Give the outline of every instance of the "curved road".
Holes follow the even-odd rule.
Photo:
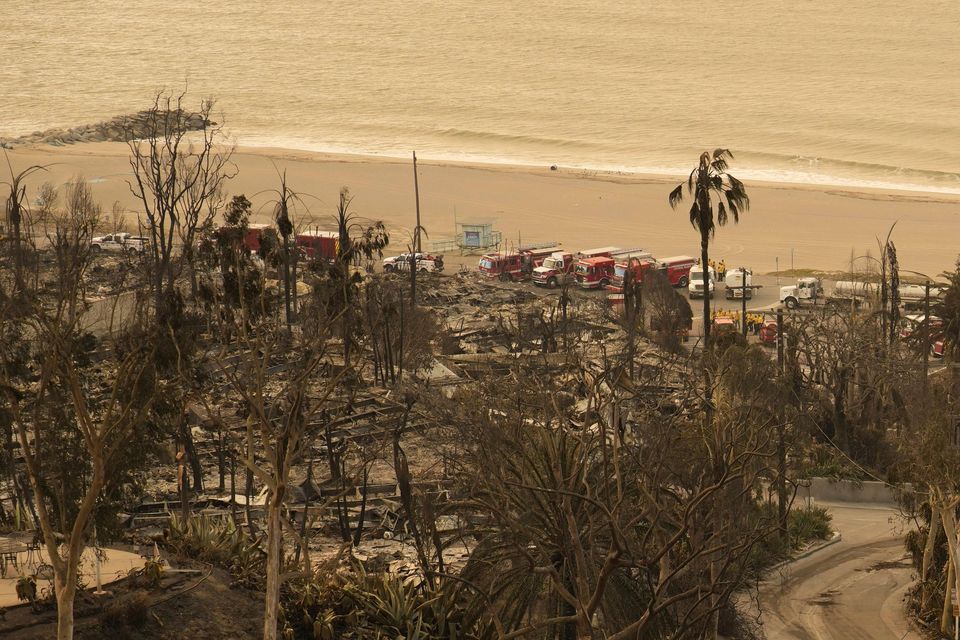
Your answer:
[[[761,583],[759,595],[764,633],[769,640],[921,640],[908,623],[903,611],[903,596],[912,578],[912,568],[903,545],[904,523],[893,508],[852,503],[819,503],[828,507],[833,517],[833,527],[843,535],[841,541],[784,567]]]

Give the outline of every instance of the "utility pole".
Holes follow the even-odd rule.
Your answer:
[[[414,179],[415,189],[416,211],[416,225],[414,233],[414,251],[419,254],[422,250],[420,236],[421,225],[420,214],[420,207],[418,181],[417,168],[417,160],[415,151],[413,151],[413,159]]]
[[[746,283],[747,275],[746,267],[740,266],[741,276],[741,291],[742,313],[741,318],[742,330],[742,334],[745,340],[748,334],[747,325],[747,297],[746,295],[747,287]]]
[[[414,307],[416,303],[416,283],[418,264],[418,257],[421,253],[420,230],[420,209],[416,154],[413,150],[413,162],[415,193],[416,217],[416,225],[414,230],[413,245],[413,250],[410,257],[411,297],[411,307]]]
[[[777,460],[778,464],[777,483],[778,515],[778,525],[781,542],[784,546],[789,545],[788,532],[788,524],[786,480],[785,419],[782,406],[778,420]],[[777,349],[778,365],[781,385],[784,381],[784,349],[783,326],[783,310],[777,310]]]
[[[781,373],[783,372],[784,362],[784,349],[783,326],[783,311],[778,309],[777,314],[777,357],[778,367]]]
[[[925,283],[924,313],[923,350],[923,383],[922,387],[925,394],[928,386],[929,363],[930,347],[930,332],[931,328],[930,311],[930,292],[931,284],[928,278]]]

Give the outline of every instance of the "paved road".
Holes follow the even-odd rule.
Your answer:
[[[903,595],[911,580],[912,569],[902,543],[903,523],[892,508],[820,503],[829,507],[834,519],[834,528],[842,532],[842,541],[785,567],[765,581],[760,587],[760,600],[764,630],[768,640],[920,640],[920,636],[910,629],[903,611]]]

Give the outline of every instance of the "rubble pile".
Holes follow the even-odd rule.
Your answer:
[[[442,319],[453,346],[442,354],[454,362],[474,362],[499,359],[508,356],[550,354],[558,351],[558,334],[565,330],[569,340],[580,345],[610,338],[619,331],[603,299],[575,289],[570,291],[565,324],[560,306],[560,293],[491,280],[469,273],[462,273],[452,277],[431,278],[422,290],[421,304],[433,309]]]
[[[356,555],[364,563],[382,564],[402,573],[415,565],[395,463],[395,442],[402,423],[403,445],[411,473],[411,490],[439,504],[453,498],[442,445],[434,436],[439,425],[417,412],[408,413],[396,391],[374,387],[369,369],[357,372],[362,383],[328,401],[323,411],[310,418],[287,494],[286,516],[295,527],[310,531],[310,549],[320,557],[337,551],[345,531],[361,533]],[[568,381],[560,387],[576,388],[572,368],[602,361],[603,349],[623,342],[625,331],[603,295],[574,288],[567,292],[534,288],[528,284],[499,282],[463,272],[453,276],[427,275],[418,282],[418,305],[435,313],[442,333],[432,346],[436,365],[419,375],[421,385],[472,384],[523,365],[535,376],[555,376]],[[170,450],[170,459],[145,472],[146,497],[122,519],[134,541],[160,537],[172,514],[184,510],[214,518],[231,518],[239,524],[255,530],[264,516],[267,492],[257,480],[248,494],[244,457],[250,428],[245,402],[231,386],[228,370],[257,356],[239,349],[228,351],[212,335],[205,335],[199,345],[204,383],[187,412],[191,454],[199,463],[203,486],[190,488],[186,504],[181,500],[178,478],[195,473]],[[129,289],[128,274],[136,273],[138,255],[99,255],[86,277],[87,300],[117,300],[112,296]],[[272,356],[265,369],[264,397],[279,398],[285,380],[296,372],[296,359],[282,350]],[[334,471],[346,455],[365,460],[363,479]],[[435,519],[438,533],[469,530],[472,524],[441,514]],[[453,567],[467,559],[467,548],[455,543],[444,551],[445,559]],[[254,462],[263,462],[267,452],[254,450]],[[669,385],[651,391],[654,395],[672,392]],[[111,304],[104,304],[104,313],[113,311]],[[660,366],[654,357],[648,365]]]

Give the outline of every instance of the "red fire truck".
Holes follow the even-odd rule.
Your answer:
[[[673,286],[684,287],[688,286],[691,267],[696,264],[696,259],[692,257],[680,255],[662,259],[658,261],[660,270],[667,278]]]
[[[628,260],[617,262],[614,268],[614,273],[607,288],[614,291],[620,292],[623,290],[623,286],[626,275],[629,271],[634,282],[638,283],[642,283],[646,272],[651,269],[659,269],[659,264],[652,258],[632,258]]]
[[[303,255],[308,259],[321,259],[332,260],[336,258],[339,241],[339,234],[334,231],[307,230],[297,235],[295,239],[296,244],[301,250]]]
[[[484,275],[491,278],[498,278],[502,281],[518,281],[530,277],[536,267],[541,266],[544,259],[555,253],[562,252],[561,248],[552,243],[548,245],[531,245],[512,251],[503,251],[483,255],[479,262],[479,271]]]
[[[611,283],[615,272],[615,265],[619,262],[627,263],[633,259],[641,260],[653,258],[651,254],[639,248],[620,250],[613,252],[606,256],[601,256],[585,258],[578,261],[575,268],[575,275],[580,288],[604,288]]]
[[[578,260],[583,258],[605,256],[620,249],[616,247],[602,247],[594,249],[583,250],[574,254],[562,252],[555,253],[544,259],[542,264],[534,269],[532,276],[533,284],[540,286],[545,286],[552,289],[562,283],[566,277],[570,276]]]
[[[246,248],[251,252],[255,253],[259,251],[263,232],[273,226],[269,224],[259,223],[250,223],[247,227],[247,231],[243,241]]]

